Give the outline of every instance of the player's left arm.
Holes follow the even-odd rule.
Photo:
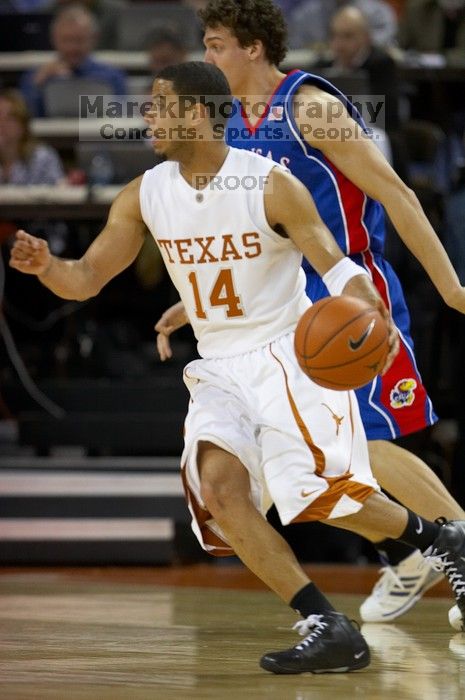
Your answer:
[[[445,303],[465,314],[465,289],[461,284],[445,250],[425,214],[415,194],[398,176],[371,140],[363,136],[359,125],[342,109],[338,99],[311,86],[305,86],[299,91],[295,106],[296,121],[307,142],[318,150],[352,182],[370,197],[380,202],[384,207],[398,234],[413,255],[418,259],[442,297]],[[330,127],[332,131],[330,136],[322,137]]]
[[[388,323],[390,331],[390,351],[384,371],[388,369],[399,348],[398,333],[380,296],[363,268],[361,268],[344,256],[335,239],[320,217],[313,199],[305,186],[296,178],[279,167],[275,167],[270,173],[265,189],[264,200],[266,217],[269,224],[275,231],[290,238],[324,280],[331,274],[333,281],[337,281],[338,271],[346,260],[350,267],[347,274],[342,268],[342,276],[346,278],[340,293],[360,297],[378,309]]]

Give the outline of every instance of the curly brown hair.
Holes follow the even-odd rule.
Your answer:
[[[267,59],[274,65],[278,66],[286,56],[287,50],[287,28],[281,9],[270,0],[210,0],[204,9],[199,11],[199,15],[204,28],[222,26],[229,28],[243,48],[249,46],[256,40],[260,40],[264,47]]]

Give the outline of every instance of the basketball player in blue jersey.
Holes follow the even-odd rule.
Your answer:
[[[398,349],[398,336],[387,310],[365,271],[343,254],[319,216],[310,194],[299,181],[271,160],[230,146],[212,136],[218,120],[207,107],[215,96],[231,102],[227,80],[218,68],[199,61],[165,68],[154,82],[152,109],[146,114],[155,151],[167,159],[128,184],[115,198],[105,226],[79,260],[65,260],[51,254],[47,242],[18,230],[9,264],[21,273],[36,275],[42,284],[62,298],[85,300],[99,293],[103,286],[134,261],[147,235],[153,236],[168,271],[182,299],[195,332],[200,357],[187,365],[183,375],[191,395],[185,426],[182,477],[194,532],[205,550],[219,555],[234,553],[281,598],[304,617],[295,626],[305,639],[287,650],[266,653],[259,664],[272,673],[341,672],[367,667],[371,658],[363,635],[338,611],[308,578],[285,541],[264,518],[272,498],[285,525],[293,519],[318,520],[362,534],[372,541],[391,536],[418,547],[445,571],[460,609],[465,613],[465,522],[431,522],[384,496],[371,473],[365,436],[354,392],[326,390],[313,382],[300,370],[293,348],[295,326],[309,305],[301,263],[303,252],[323,277],[331,293],[362,297],[382,313],[389,328],[389,353],[384,370],[388,368]],[[322,401],[347,418],[336,430],[330,412],[321,413]],[[187,110],[182,96],[198,96]],[[234,188],[215,185],[239,178]]]
[[[415,364],[408,312],[398,278],[383,256],[385,229],[384,207],[401,238],[422,265],[446,303],[461,312],[465,311],[465,293],[445,252],[413,192],[403,183],[369,139],[363,138],[364,123],[356,109],[333,85],[318,76],[296,70],[287,75],[277,68],[285,56],[286,27],[280,9],[269,0],[211,0],[200,14],[204,25],[205,60],[218,66],[225,74],[236,97],[234,111],[228,123],[227,139],[234,147],[255,151],[285,166],[304,183],[314,198],[320,215],[345,253],[367,270],[400,330],[401,349],[389,372],[356,392],[368,440],[372,467],[380,485],[402,503],[417,510],[426,517],[464,517],[464,513],[432,471],[417,457],[392,441],[435,423],[436,417]],[[361,614],[365,621],[393,620],[408,610],[441,577],[426,565],[418,551],[403,549],[399,560],[399,548],[386,540],[379,548],[380,553],[391,553],[393,566],[386,566],[372,594],[362,605]],[[162,356],[168,355],[168,335],[184,322],[182,307],[174,306],[155,327],[162,335],[157,339]],[[328,293],[322,279],[306,261],[307,293],[314,302]]]

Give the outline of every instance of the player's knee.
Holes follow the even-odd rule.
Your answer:
[[[206,477],[208,478],[201,479],[200,490],[201,496],[203,503],[212,516],[217,518],[231,509],[237,495],[234,491],[232,484],[230,482],[224,483],[219,479]]]
[[[238,498],[248,497],[249,488],[248,475],[244,468],[234,456],[209,443],[199,443],[198,454],[198,464],[200,479],[200,492],[203,503],[212,516],[226,510]]]

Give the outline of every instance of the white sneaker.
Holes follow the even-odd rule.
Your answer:
[[[449,610],[448,614],[450,625],[456,630],[461,631],[465,631],[465,627],[463,622],[463,618],[458,605],[455,605]]]
[[[405,558],[396,567],[386,566],[381,569],[382,576],[375,585],[371,594],[363,603],[360,608],[360,614],[363,622],[378,622],[394,620],[408,611],[422,597],[423,593],[433,586],[443,577],[442,573],[432,569],[419,550],[415,550],[412,554]]]

